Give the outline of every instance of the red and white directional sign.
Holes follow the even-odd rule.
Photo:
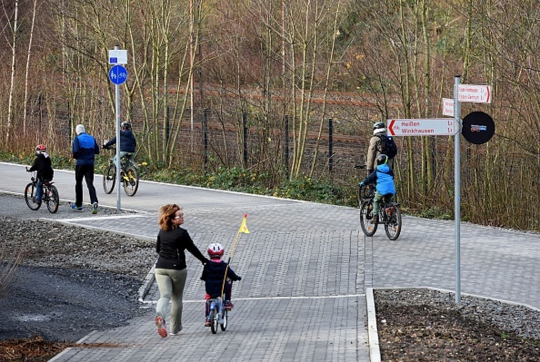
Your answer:
[[[476,85],[458,84],[458,102],[485,103],[491,103],[492,96],[491,87],[486,85]]]
[[[442,118],[440,119],[389,119],[387,126],[389,134],[393,136],[425,136],[448,135],[455,135],[458,131],[458,127],[456,127],[456,123],[454,118]]]
[[[454,100],[452,99],[443,98],[442,101],[443,101],[443,105],[442,114],[444,115],[453,117],[454,115]]]

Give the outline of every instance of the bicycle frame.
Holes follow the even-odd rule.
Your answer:
[[[41,196],[42,194],[41,202],[45,203],[50,213],[54,213],[58,210],[59,202],[59,198],[58,191],[51,180],[41,181]],[[37,194],[38,186],[38,179],[37,174],[35,171],[31,177],[31,182],[26,185],[24,194],[26,203],[29,208],[33,210],[37,210],[41,207],[41,203],[35,202],[35,198]]]
[[[139,181],[138,166],[132,159],[132,154],[121,156],[120,163],[120,181],[123,188],[128,196],[134,196],[138,189]],[[113,191],[116,181],[117,174],[115,157],[111,157],[107,166],[104,172],[103,185],[105,193],[109,194]],[[109,150],[115,150],[115,148],[108,147]]]
[[[226,331],[228,320],[228,315],[227,311],[225,307],[225,301],[220,297],[215,298],[211,298],[206,302],[209,303],[209,315],[211,326],[211,330],[213,334],[217,334],[217,325],[219,324],[222,331]]]
[[[366,236],[373,236],[377,229],[378,224],[383,224],[385,229],[385,233],[390,240],[396,240],[399,236],[401,231],[402,223],[401,211],[398,203],[394,201],[387,195],[379,201],[379,212],[377,222],[372,223],[373,217],[374,199],[375,193],[374,191],[375,185],[368,185],[363,188],[359,186],[358,193],[358,198],[360,210],[360,224],[363,231]]]

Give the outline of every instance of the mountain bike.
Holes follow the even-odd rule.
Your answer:
[[[37,176],[37,172],[33,171],[28,171],[28,167],[26,172],[33,172],[31,178],[31,182],[26,185],[24,193],[25,200],[28,207],[32,210],[37,210],[41,207],[42,203],[45,203],[49,212],[52,213],[56,213],[58,209],[59,203],[59,195],[57,189],[50,180],[43,180],[42,185],[42,198],[41,202],[36,202],[37,186],[38,179]]]
[[[134,196],[138,190],[139,182],[139,174],[137,165],[131,158],[133,154],[129,152],[127,155],[121,158],[121,170],[120,179],[125,192],[129,196]],[[105,194],[110,194],[114,189],[116,181],[116,166],[114,161],[114,157],[111,157],[103,175],[103,186]],[[115,151],[114,147],[103,148]]]
[[[375,185],[371,184],[372,185],[358,186],[358,199],[360,210],[360,224],[363,231],[366,236],[373,236],[377,230],[379,224],[384,224],[385,233],[390,240],[395,240],[400,236],[402,225],[402,217],[400,208],[398,203],[392,200],[393,196],[392,194],[386,195],[381,199],[378,221],[377,223],[373,224],[371,222],[373,218],[373,206]]]
[[[211,298],[206,302],[210,304],[210,311],[209,315],[211,330],[212,334],[217,334],[218,324],[223,332],[226,330],[228,322],[228,312],[225,306],[225,301],[220,297],[215,298]]]

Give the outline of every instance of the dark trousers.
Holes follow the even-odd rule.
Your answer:
[[[83,198],[83,192],[82,181],[84,176],[89,193],[90,199],[92,204],[98,201],[95,188],[93,184],[94,178],[94,165],[76,165],[75,170],[76,185],[75,186],[76,198],[75,205],[78,207],[82,206]]]

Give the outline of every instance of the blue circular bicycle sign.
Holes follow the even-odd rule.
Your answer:
[[[111,82],[117,85],[121,85],[122,84],[127,80],[128,76],[128,72],[126,68],[121,65],[114,65],[109,71],[108,75]]]

